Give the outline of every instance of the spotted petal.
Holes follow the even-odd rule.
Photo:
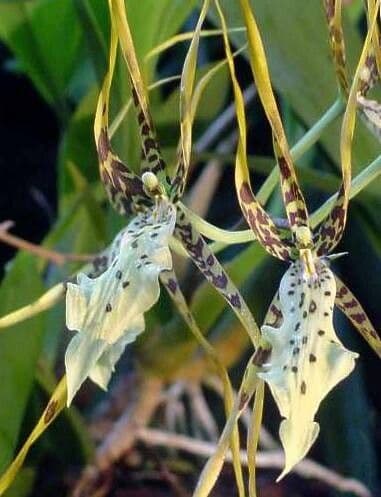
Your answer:
[[[137,113],[140,135],[142,143],[143,171],[150,171],[156,174],[162,183],[166,182],[165,164],[162,158],[158,142],[149,109],[149,105],[147,92],[139,66],[126,11],[127,8],[123,0],[109,0],[110,15],[118,33],[121,48],[124,59],[127,65],[132,91],[133,100]]]
[[[94,133],[99,162],[100,176],[106,190],[109,200],[116,210],[121,214],[125,214],[134,211],[137,205],[152,203],[144,191],[141,179],[125,164],[121,160],[112,149],[110,139],[108,123],[109,113],[109,105],[111,85],[114,72],[117,52],[118,40],[114,26],[112,23],[110,38],[109,65],[98,99],[94,125]]]
[[[160,289],[158,279],[161,271],[171,268],[172,262],[168,244],[174,229],[175,219],[175,211],[172,205],[162,203],[154,210],[137,216],[127,227],[121,239],[118,252],[109,268],[99,277],[92,279],[83,274],[79,275],[75,284],[68,283],[66,302],[66,323],[68,328],[79,332],[71,341],[66,352],[65,360],[68,382],[68,406],[86,378],[89,377],[101,387],[106,388],[115,365],[127,344],[133,342],[144,329],[144,313],[150,309],[158,299]]]
[[[288,473],[306,454],[316,439],[319,432],[319,425],[313,420],[321,402],[331,389],[351,373],[354,367],[356,354],[345,349],[336,335],[332,322],[336,288],[335,279],[330,269],[321,262],[317,261],[317,274],[314,278],[304,275],[302,263],[298,261],[292,264],[282,279],[280,286],[280,307],[283,317],[283,321],[280,327],[262,326],[263,337],[270,342],[272,349],[269,363],[264,365],[264,371],[258,374],[269,386],[279,409],[281,415],[285,418],[280,425],[280,436],[285,452],[285,467],[281,477]]]

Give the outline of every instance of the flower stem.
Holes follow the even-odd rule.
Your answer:
[[[381,154],[377,158],[352,180],[350,192],[350,199],[354,198],[359,193],[365,188],[381,174]],[[310,219],[311,227],[314,228],[324,219],[331,209],[336,199],[337,193],[329,198],[326,202],[311,215]]]

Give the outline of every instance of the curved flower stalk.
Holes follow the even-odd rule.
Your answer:
[[[348,317],[376,352],[381,356],[381,342],[363,310],[342,282],[338,283],[328,266],[329,254],[340,241],[345,227],[351,180],[351,145],[355,124],[357,95],[361,80],[361,72],[370,49],[376,18],[374,14],[348,98],[348,102],[343,121],[340,144],[343,180],[334,205],[315,233],[310,230],[307,210],[290,156],[282,124],[273,93],[264,50],[258,28],[248,0],[239,0],[247,31],[251,67],[260,98],[273,131],[275,153],[277,157],[281,180],[281,186],[292,238],[290,242],[282,240],[273,225],[268,222],[269,217],[256,199],[251,188],[246,156],[246,124],[242,93],[237,80],[229,43],[226,32],[227,27],[219,2],[215,0],[225,35],[224,40],[234,92],[239,130],[239,141],[236,159],[236,186],[240,205],[248,223],[258,240],[270,254],[291,263],[283,278],[279,290],[279,301],[271,303],[276,325],[263,325],[262,330],[263,338],[271,349],[258,364],[262,369],[257,376],[268,384],[283,418],[280,428],[280,438],[285,451],[285,466],[280,478],[288,473],[306,454],[316,439],[319,429],[315,416],[321,402],[328,393],[333,388],[353,370],[357,354],[346,349],[341,343],[333,327],[333,311],[335,302]]]
[[[381,138],[381,104],[375,100],[367,98],[367,94],[381,77],[381,33],[378,23],[375,25],[369,50],[362,68],[359,80],[357,95],[357,100],[358,106],[367,125],[380,140]],[[344,34],[342,26],[342,0],[323,0],[329,31],[329,35],[330,45],[338,82],[339,89],[346,98],[349,96],[350,85],[346,63],[345,43]],[[372,19],[376,16],[380,17],[380,4],[375,0],[367,0],[367,11],[368,29],[370,29]]]

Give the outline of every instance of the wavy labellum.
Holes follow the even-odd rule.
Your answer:
[[[320,426],[313,420],[321,402],[331,389],[351,373],[354,367],[357,354],[345,349],[336,335],[333,325],[333,310],[336,293],[336,287],[334,275],[328,267],[320,261],[316,261],[316,274],[309,278],[305,273],[302,263],[298,261],[292,264],[282,279],[279,292],[281,310],[284,320],[279,328],[266,325],[262,327],[263,336],[272,346],[271,356],[258,375],[268,383],[281,415],[285,418],[280,424],[280,438],[285,451],[285,467],[280,478],[289,472],[306,454],[318,436]]]
[[[65,357],[68,387],[68,406],[86,378],[89,377],[105,390],[115,366],[127,344],[133,342],[140,333],[144,331],[144,315],[158,300],[160,288],[158,279],[160,272],[172,267],[171,255],[168,247],[169,239],[174,230],[176,214],[174,207],[163,200],[154,209],[135,217],[123,232],[118,244],[119,248],[117,254],[108,269],[99,277],[92,279],[83,274],[78,274],[77,283],[68,283],[66,302],[66,324],[69,329],[78,331],[69,344]]]

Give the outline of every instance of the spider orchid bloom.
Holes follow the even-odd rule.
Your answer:
[[[109,68],[99,96],[94,127],[100,167],[100,175],[111,202],[120,214],[135,214],[128,226],[116,237],[107,270],[95,278],[80,274],[75,283],[68,283],[66,299],[66,322],[68,329],[78,331],[67,348],[65,359],[68,387],[68,406],[87,376],[105,390],[114,368],[126,345],[134,341],[144,329],[144,315],[158,300],[160,290],[159,277],[188,323],[189,314],[172,268],[172,262],[169,244],[172,236],[177,239],[200,270],[230,304],[247,329],[254,334],[257,330],[255,323],[241,296],[183,210],[177,208],[177,202],[184,189],[186,174],[190,159],[191,121],[187,104],[183,114],[181,143],[175,175],[172,179],[168,176],[156,137],[148,108],[148,101],[135,54],[123,2],[119,0],[109,0],[112,23]],[[112,150],[108,130],[108,121],[110,90],[119,40],[131,80],[133,100],[136,108],[142,144],[142,177],[138,176],[129,169]],[[207,10],[204,6],[184,66],[182,86],[186,98],[191,99],[200,29]]]
[[[241,7],[247,30],[251,65],[257,89],[273,131],[274,144],[280,175],[281,188],[290,230],[290,239],[284,238],[270,217],[257,200],[251,188],[246,155],[246,125],[243,98],[236,76],[224,18],[220,7],[219,12],[225,36],[225,48],[234,89],[239,135],[235,174],[237,193],[242,211],[258,240],[269,254],[291,264],[281,281],[279,290],[270,307],[269,314],[272,323],[266,323],[262,328],[262,339],[271,350],[259,356],[257,364],[260,368],[258,376],[268,384],[283,419],[280,426],[280,437],[285,453],[285,466],[280,478],[289,472],[307,453],[318,436],[320,425],[314,420],[320,404],[330,390],[350,374],[354,367],[357,354],[346,349],[339,340],[333,326],[334,303],[343,311],[377,353],[381,356],[381,342],[359,303],[344,284],[334,275],[327,265],[329,254],[340,241],[345,226],[351,179],[351,141],[355,124],[356,98],[360,72],[364,64],[369,44],[370,33],[367,38],[350,93],[342,127],[341,150],[343,181],[334,206],[313,237],[309,223],[309,218],[304,198],[298,183],[281,120],[272,89],[264,50],[259,31],[248,0],[240,0]]]

